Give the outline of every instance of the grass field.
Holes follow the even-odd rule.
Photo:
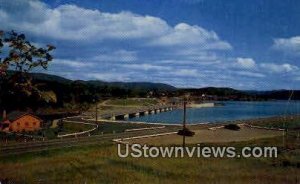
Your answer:
[[[67,122],[63,122],[63,128],[61,132],[60,133],[60,134],[73,133],[85,131],[92,129],[96,126],[92,125],[86,124],[75,123]]]
[[[119,158],[117,154],[117,145],[112,143],[101,143],[94,145],[68,148],[31,153],[15,156],[0,157],[0,181],[8,181],[22,183],[130,183],[273,183],[271,184],[284,183],[295,184],[300,183],[300,141],[295,130],[289,132],[285,140],[285,146],[283,146],[283,141],[282,136],[278,136],[266,138],[261,136],[254,140],[249,140],[245,139],[241,142],[236,142],[202,143],[200,147],[209,146],[232,146],[239,150],[246,146],[254,147],[255,146],[277,146],[279,149],[278,158],[190,158],[186,157],[182,158]],[[126,129],[140,127],[142,124],[137,124],[103,123],[99,131],[110,133],[113,131],[117,132],[121,132]],[[220,134],[210,138],[223,139],[225,134]],[[181,142],[173,142],[166,145],[181,145]],[[253,133],[261,135],[267,134],[264,131]],[[151,126],[144,123],[143,126]],[[198,134],[202,136],[206,134]]]
[[[292,118],[294,119],[290,118],[286,119],[282,118],[284,120],[282,121],[272,121],[264,122],[263,124],[265,127],[274,128],[287,128],[289,129],[300,128],[300,119],[298,118]],[[251,124],[256,125],[260,126],[262,124],[263,123],[259,122],[256,122]]]
[[[189,128],[196,134],[191,137],[186,137],[186,143],[189,144],[205,143],[224,142],[231,142],[246,141],[254,139],[267,138],[277,136],[281,136],[283,132],[278,131],[259,129],[254,129],[248,128],[244,126],[239,126],[242,128],[238,131],[235,131],[221,128],[214,130],[210,130],[206,128],[198,129]],[[155,145],[159,145],[182,144],[182,136],[180,136],[175,133],[175,134],[160,136],[147,138],[137,139],[133,139],[128,142],[132,143],[146,144]]]
[[[132,129],[143,128],[152,127],[161,126],[161,125],[143,124],[129,123],[123,122],[125,123],[118,123],[111,122],[107,123],[99,123],[99,129],[95,131],[92,132],[92,134],[101,134],[102,132],[105,133],[114,133],[112,132],[118,133],[123,132],[128,129]]]
[[[110,144],[106,144],[76,148],[71,148],[62,150],[48,151],[33,154],[26,154],[22,156],[14,157],[13,156],[0,159],[0,178],[23,183],[126,183],[227,183],[299,183],[300,179],[300,146],[295,142],[294,137],[290,137],[289,145],[294,149],[286,150],[281,150],[277,159],[271,158],[208,158],[179,158],[175,159],[163,158],[119,158],[117,155],[117,149],[116,145]],[[238,148],[244,146],[265,146],[269,145],[274,146],[280,146],[281,138],[275,138],[263,139],[237,143],[230,143],[230,146],[234,146]],[[207,146],[218,145],[229,145],[227,144],[210,144]]]

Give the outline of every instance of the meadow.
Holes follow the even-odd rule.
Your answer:
[[[196,157],[190,158],[186,157],[182,158],[119,158],[117,154],[117,144],[110,142],[100,143],[96,143],[92,145],[46,150],[38,152],[0,157],[0,181],[19,183],[129,183],[232,183],[284,183],[295,184],[300,182],[300,141],[298,135],[299,130],[295,129],[290,129],[284,140],[280,133],[268,138],[261,136],[251,140],[246,140],[239,142],[220,142],[202,143],[201,146],[234,146],[238,151],[247,146],[253,147],[256,146],[275,146],[279,148],[278,158],[210,158]],[[153,126],[149,124],[111,123],[101,123],[100,129],[92,134],[122,132],[126,129]],[[272,120],[261,119],[256,121],[252,120],[252,125],[256,125],[281,128],[284,124],[276,118]],[[298,119],[288,120],[287,124],[298,127]],[[178,142],[172,142],[164,146],[177,145],[182,145]],[[65,128],[72,129],[74,128],[66,126]],[[78,129],[84,128],[80,126],[75,128]],[[193,147],[193,143],[187,145]],[[261,134],[265,134],[263,130]]]
[[[300,148],[299,141],[294,134],[289,134],[287,144],[284,148],[282,145],[282,138],[278,137],[241,142],[206,144],[202,146],[234,146],[238,148],[245,146],[279,146],[279,152],[278,158],[119,158],[117,155],[117,146],[112,143],[107,143],[96,145],[45,151],[34,153],[29,153],[18,156],[9,156],[0,158],[0,180],[13,181],[23,183],[181,183],[185,182],[196,183],[287,183],[300,183]]]

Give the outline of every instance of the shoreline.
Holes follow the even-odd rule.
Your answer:
[[[296,114],[294,115],[290,115],[284,116],[284,115],[265,117],[261,117],[248,119],[232,120],[225,121],[209,122],[187,123],[186,125],[188,126],[205,125],[214,125],[231,124],[229,123],[237,124],[244,123],[248,124],[253,123],[265,123],[266,121],[270,122],[269,121],[275,122],[273,121],[280,122],[281,122],[285,120],[295,120],[299,119],[300,121],[300,114]],[[151,122],[132,121],[124,121],[120,120],[118,121],[107,121],[108,122],[130,123],[143,124],[163,125],[166,126],[182,126],[182,123],[169,123],[157,122],[159,123]],[[106,121],[106,120],[100,120],[102,121]]]

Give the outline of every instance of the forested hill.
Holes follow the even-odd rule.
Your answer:
[[[206,88],[190,89],[179,89],[178,91],[182,94],[187,92],[191,94],[193,96],[200,96],[204,94],[208,96],[218,97],[219,100],[287,100],[291,97],[291,100],[300,100],[300,90],[273,90],[267,91],[245,90],[237,90],[232,88],[216,87],[204,87]]]
[[[226,97],[231,98],[236,98],[240,100],[247,99],[254,100],[258,99],[263,100],[287,100],[291,95],[291,99],[296,100],[300,100],[300,90],[283,90],[285,89],[279,90],[262,91],[252,90],[239,90],[231,88],[221,87],[215,87],[193,88],[177,88],[171,85],[166,84],[162,83],[144,82],[108,82],[97,80],[90,80],[86,81],[80,80],[72,80],[64,78],[59,76],[42,73],[30,73],[35,82],[58,83],[62,85],[68,85],[84,87],[88,89],[95,89],[97,92],[96,88],[103,94],[100,96],[113,96],[117,97],[128,96],[144,96],[150,92],[155,93],[162,93],[167,94],[173,96],[178,96],[182,95],[187,92],[194,96],[201,96],[202,94]],[[161,94],[154,94],[154,96],[157,95],[159,96]]]
[[[59,76],[41,73],[31,73],[30,75],[32,76],[35,81],[48,81],[52,82],[54,81],[62,83],[73,83],[71,82],[80,83],[86,85],[91,85],[97,87],[106,86],[111,87],[115,87],[129,90],[132,89],[140,89],[147,90],[170,91],[175,91],[177,88],[173,86],[166,84],[161,83],[143,82],[108,82],[97,80],[90,80],[86,81],[80,80],[70,80]]]
[[[85,81],[81,80],[71,80],[59,76],[40,73],[31,73],[32,81],[36,89],[33,93],[27,94],[22,93],[18,90],[10,89],[10,87],[5,84],[5,81],[0,82],[0,108],[9,110],[30,108],[31,109],[39,109],[44,107],[63,108],[69,109],[84,108],[90,104],[103,99],[112,98],[143,97],[160,97],[164,96],[173,97],[181,97],[187,93],[194,97],[199,98],[203,96],[207,97],[206,100],[252,100],[287,100],[291,95],[291,91],[287,90],[267,91],[246,91],[229,88],[224,88],[210,87],[194,89],[187,89],[177,88],[168,84],[145,82],[108,82],[96,80]],[[293,100],[300,100],[300,90],[294,90],[292,97]]]
[[[291,98],[291,100],[300,100],[300,90],[286,90],[282,89],[284,90],[280,90],[264,91],[246,91],[244,92],[250,95],[254,95],[264,99],[268,99],[283,100],[289,100],[287,99]]]

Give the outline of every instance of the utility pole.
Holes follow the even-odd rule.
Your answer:
[[[291,121],[289,120],[291,119],[287,120],[288,108],[288,106],[290,102],[292,99],[294,92],[294,90],[292,90],[287,102],[286,112],[284,117],[284,121],[283,130],[284,128],[283,135],[283,145],[284,149],[286,149],[288,145],[288,121]]]
[[[184,132],[183,137],[183,147],[185,147],[185,138],[186,124],[186,108],[187,100],[185,97],[183,104],[183,111],[184,109],[183,113],[184,111],[183,116],[183,134]]]
[[[96,105],[95,108],[95,123],[97,126],[97,127],[99,131],[98,118],[98,105],[96,101],[96,99],[92,100],[94,101]]]
[[[96,114],[95,112],[96,116],[95,118],[96,122],[95,122],[97,125],[98,121],[98,106],[96,102]]]
[[[183,100],[183,122],[182,126],[183,125],[182,129],[179,130],[177,134],[183,136],[183,142],[182,144],[183,148],[185,147],[186,141],[186,136],[193,136],[195,133],[189,130],[186,126],[186,111],[187,111],[186,107],[188,102],[189,96],[190,95],[185,95],[184,99]]]

